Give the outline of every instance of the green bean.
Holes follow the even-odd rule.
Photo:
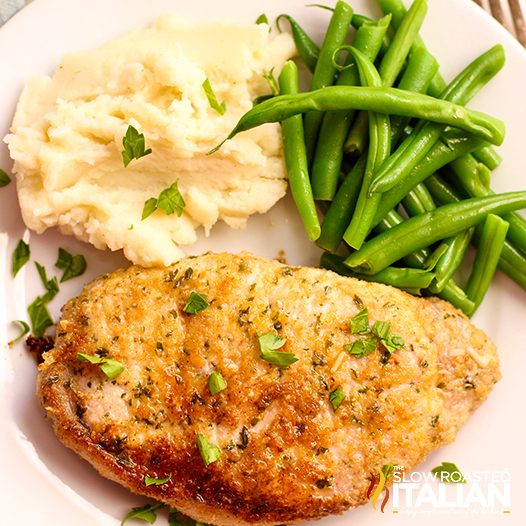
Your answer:
[[[426,213],[436,209],[435,202],[427,189],[421,182],[409,192],[402,201],[403,207],[409,217],[411,217]],[[433,270],[448,248],[447,244],[442,242],[428,255],[423,264],[424,268],[428,270]]]
[[[379,5],[385,14],[391,14],[392,18],[392,26],[396,29],[400,24],[407,11],[402,0],[378,0]],[[492,170],[496,168],[500,164],[501,160],[497,152],[492,147],[487,146],[481,156],[479,160],[485,164]],[[446,83],[438,71],[429,86],[428,92],[431,96],[440,97],[446,86]],[[421,37],[417,35],[412,50],[420,49],[432,56],[427,49]]]
[[[490,188],[491,170],[484,164],[480,162],[471,154],[467,154],[452,161],[448,167],[448,171],[452,172],[455,180],[460,189],[464,189],[468,196],[482,196],[491,194]]]
[[[499,268],[509,276],[514,281],[526,291],[526,256],[518,250],[506,239],[503,246],[501,256],[499,260]]]
[[[421,183],[416,186],[406,195],[402,201],[403,206],[409,216],[413,216],[425,213],[434,210],[436,206],[427,188]]]
[[[429,259],[431,252],[425,247],[414,251],[402,258],[403,263],[411,267],[420,268],[426,268],[428,259]],[[376,233],[380,233],[385,232],[403,223],[406,220],[395,210],[391,210],[386,214],[374,229]]]
[[[399,89],[420,93],[425,93],[430,82],[438,69],[438,64],[432,55],[420,49],[415,52],[410,53],[405,71],[398,86]],[[367,144],[367,112],[360,112],[349,133],[344,146],[344,151],[351,155],[363,152]],[[392,139],[392,145],[398,144],[410,119],[394,116],[391,120],[393,134]]]
[[[389,87],[393,85],[401,70],[408,55],[410,49],[424,19],[427,9],[427,0],[415,0],[407,13],[404,17],[383,57],[379,67],[380,76],[385,87]],[[367,130],[364,121],[366,117],[362,114],[359,119],[353,126],[344,147],[346,152],[357,151],[363,151],[362,144],[366,144]]]
[[[434,57],[425,50],[419,48],[410,52],[408,58],[406,67],[397,87],[400,89],[420,93],[426,93],[430,83],[438,71],[438,63]],[[401,138],[404,130],[409,123],[409,119],[405,118],[395,117],[392,119],[393,139],[393,145],[397,144]]]
[[[359,29],[363,24],[370,23],[374,22],[374,20],[368,16],[357,13],[353,13],[353,18],[352,16],[351,24],[355,29]]]
[[[292,17],[286,14],[282,14],[277,17],[276,22],[277,29],[281,32],[279,24],[280,19],[284,18],[289,22],[293,39],[297,50],[300,56],[309,70],[314,73],[319,56],[320,51],[318,46]]]
[[[407,12],[402,0],[376,0],[385,14],[391,14],[392,18],[392,26],[396,29],[398,29],[404,18]],[[437,71],[437,73],[430,83],[429,91],[430,95],[437,97],[442,93],[446,86],[446,84],[442,76]],[[413,50],[422,49],[429,53],[421,37],[418,35],[415,39],[413,46]]]
[[[442,291],[436,295],[440,297],[466,313],[472,312],[474,305],[467,297],[463,290],[455,283],[453,279],[450,279]],[[427,248],[423,248],[414,251],[402,259],[403,263],[415,268],[428,270],[427,268],[431,254]],[[386,231],[404,222],[404,219],[396,211],[391,210],[383,219],[379,225],[375,228],[376,233]]]
[[[437,296],[447,301],[464,312],[468,317],[474,312],[475,308],[474,303],[470,300],[462,289],[455,283],[453,279],[450,279],[446,284],[443,290],[437,294]]]
[[[389,285],[408,291],[414,294],[420,294],[422,289],[427,288],[434,278],[434,273],[423,270],[412,268],[389,267],[374,275],[365,275],[354,273],[343,261],[344,257],[326,252],[321,257],[320,265],[324,268],[333,271],[341,275],[367,281],[372,281]]]
[[[436,143],[444,129],[443,125],[423,121],[417,125],[412,134],[404,141],[393,155],[383,164],[375,175],[370,191],[382,193],[392,188],[402,180],[425,156],[432,146]],[[465,68],[449,85],[443,94],[442,98],[454,103],[465,104],[501,69],[504,63],[504,52],[502,46],[496,45],[480,56]]]
[[[365,170],[360,191],[352,219],[343,237],[347,244],[356,249],[360,248],[372,227],[372,223],[381,197],[380,195],[368,196],[368,190],[374,172],[388,156],[390,152],[391,129],[389,116],[383,113],[369,112],[369,145]],[[351,47],[350,51],[354,56],[362,84],[370,86],[381,86],[382,80],[372,62],[360,51]]]
[[[487,179],[491,173],[488,167],[484,164],[477,161],[473,155],[465,155],[451,162],[448,167],[453,174],[455,185],[469,196],[476,197],[482,197],[491,193],[486,184]]]
[[[426,0],[415,0],[407,13],[404,17],[394,37],[385,51],[380,67],[379,71],[384,86],[391,86],[400,72],[406,58],[425,16],[427,9],[427,4]],[[367,142],[367,129],[368,127],[366,114],[361,113],[353,126],[344,146],[345,152],[353,154],[361,154],[365,149]],[[365,17],[359,17],[359,15],[354,15],[355,25],[358,18],[360,18],[361,25],[366,23]],[[427,62],[422,66],[427,67]]]
[[[434,58],[428,53],[421,50],[410,53],[405,71],[398,86],[399,89],[421,93],[425,93],[430,82],[438,69],[438,64]],[[357,117],[350,130],[346,141],[343,147],[345,152],[351,155],[361,154],[365,149],[367,144],[367,112],[360,112]],[[394,145],[398,143],[409,120],[408,118],[395,117],[391,118],[391,123],[393,132],[392,143]]]
[[[361,186],[366,162],[366,155],[362,155],[358,160],[342,183],[335,196],[324,218],[321,228],[321,233],[317,241],[318,246],[331,252],[335,252],[341,243],[344,233],[352,218]]]
[[[373,24],[377,23],[375,20],[360,14],[354,13],[351,21],[351,25],[357,30],[364,24]],[[391,44],[392,39],[391,39],[390,35],[386,32],[383,37],[381,47],[379,54],[381,56],[383,56]],[[391,15],[385,15],[388,16],[391,18]]]
[[[265,94],[267,95],[262,95],[255,98],[252,102],[253,106],[255,106],[259,104],[264,101],[268,100],[274,97],[276,95],[270,94]]]
[[[445,241],[447,246],[447,250],[437,263],[434,269],[435,273],[435,280],[428,289],[435,294],[442,291],[447,283],[454,275],[460,266],[468,249],[474,230],[474,226],[459,233]]]
[[[526,290],[526,255],[516,248],[510,241],[506,240],[503,247],[501,257],[499,261],[499,267],[514,281]],[[447,204],[461,201],[462,197],[438,175],[434,175],[427,179],[425,183],[436,201],[442,204]],[[475,246],[479,243],[480,234],[477,227],[473,239]]]
[[[405,218],[401,216],[399,212],[394,209],[386,214],[375,228],[375,233],[381,233],[394,227],[404,222]]]
[[[426,93],[432,79],[438,70],[438,63],[434,57],[421,48],[417,48],[409,53],[406,67],[398,84],[399,89],[407,90],[422,93]]]
[[[358,114],[351,127],[347,137],[343,148],[345,153],[356,156],[357,155],[361,155],[366,149],[368,142],[368,115],[367,111],[360,111]]]
[[[425,184],[435,201],[442,205],[452,203],[459,202],[462,200],[462,196],[453,188],[445,182],[443,178],[439,174],[434,174],[425,179]]]
[[[455,175],[455,182],[469,197],[481,197],[491,195],[495,195],[493,191],[486,186],[485,181],[485,176],[490,170],[483,164],[479,163],[471,156],[464,156],[449,164]],[[508,239],[512,241],[521,251],[526,252],[526,219],[517,213],[509,213],[502,218],[509,222]]]
[[[410,8],[407,12],[398,28],[392,41],[383,58],[379,67],[379,73],[384,86],[392,86],[399,74],[421,26],[427,11],[427,0],[414,0]]]
[[[486,218],[483,224],[479,244],[471,272],[466,287],[467,296],[475,303],[475,310],[479,306],[485,295],[496,270],[505,239],[508,228],[508,223],[496,215],[490,213]]]
[[[413,168],[405,178],[400,181],[393,189],[384,192],[384,196],[391,196],[385,200],[391,207],[394,203],[394,196],[402,195],[408,191],[413,185],[425,179],[425,174],[433,172],[428,170],[433,167],[435,171],[441,168],[446,164],[455,162],[462,159],[471,157],[469,153],[485,143],[474,137],[466,137],[461,135],[448,133],[443,138],[433,145],[422,161]],[[489,171],[485,166],[480,165],[481,169],[470,172],[472,175],[478,174],[481,180],[489,177]],[[487,175],[483,173],[484,170],[488,172]],[[460,137],[461,143],[457,142]]]
[[[448,246],[445,242],[441,242],[430,254],[428,258],[426,259],[424,267],[429,270],[433,270],[442,256],[447,252]]]
[[[490,48],[479,56],[469,64],[446,86],[441,95],[442,98],[464,105],[468,103],[480,90],[484,86],[501,70],[505,62],[505,54],[503,46],[498,44]]]
[[[292,116],[309,111],[349,110],[358,109],[424,119],[456,127],[495,144],[501,144],[504,137],[504,124],[500,120],[483,113],[468,109],[453,103],[421,94],[407,92],[396,88],[344,86],[331,86],[321,89],[296,95],[280,95],[259,104],[244,114],[226,139],[208,153],[211,154],[218,150],[225,141],[233,138],[236,134],[269,122],[277,122]]]
[[[388,15],[376,21],[372,21],[362,24],[356,32],[352,46],[362,52],[371,62],[374,62],[380,51],[382,43],[390,24],[391,16]],[[339,74],[345,78],[345,72],[352,68],[348,68],[343,72]]]
[[[409,175],[394,188],[383,194],[374,220],[372,224],[377,224],[388,211],[393,208],[417,185],[422,182],[439,169],[452,161],[456,158],[480,146],[484,142],[474,137],[449,133],[444,138],[445,142],[440,141],[436,143],[421,163],[413,169]]]
[[[330,20],[313,76],[311,84],[311,91],[317,90],[333,84],[336,70],[333,60],[334,53],[344,42],[349,30],[353,12],[350,6],[342,0],[338,0]],[[309,161],[313,156],[319,129],[324,114],[317,111],[307,112],[304,118],[305,139],[307,152],[307,157]]]
[[[479,171],[478,169],[480,183],[486,190],[490,190],[491,178],[491,171],[486,165],[482,163],[477,161],[480,166]],[[476,159],[472,154],[468,154],[463,157]]]
[[[492,196],[468,199],[461,202],[441,206],[431,212],[410,218],[398,226],[377,236],[365,243],[361,249],[353,253],[346,259],[346,263],[356,272],[374,274],[416,249],[428,246],[439,240],[447,238],[478,223],[489,213],[504,214],[514,210],[526,207],[526,192],[510,192]]]
[[[284,120],[281,124],[285,159],[291,191],[299,213],[304,224],[308,235],[311,240],[316,240],[320,234],[320,226],[310,184],[303,132],[303,124],[301,116],[297,115]],[[283,67],[279,79],[280,92],[289,94],[298,93],[298,75],[297,68],[294,62],[288,60]]]
[[[401,0],[377,0],[384,13],[392,15],[392,25],[396,28],[399,26],[406,12],[406,8]],[[438,71],[430,84],[428,92],[431,95],[435,97],[439,97],[445,89],[446,83]],[[413,49],[420,49],[431,55],[427,49],[421,37],[419,35],[415,40]],[[494,160],[498,159],[498,155],[491,147],[487,147]],[[489,169],[493,169],[490,164],[488,164]]]
[[[475,159],[482,163],[490,170],[494,170],[502,163],[502,158],[493,148],[488,145],[474,151],[472,155],[476,158]]]
[[[336,192],[343,154],[343,144],[347,136],[355,111],[331,111],[324,115],[312,164],[311,177],[314,197],[318,200],[331,200]],[[380,48],[383,36],[389,25],[390,17],[385,17],[376,24],[365,23],[357,30],[353,45],[373,62],[377,55]],[[356,67],[348,67],[340,73],[336,85],[354,85],[359,83],[359,75]],[[348,66],[355,66],[352,62]]]

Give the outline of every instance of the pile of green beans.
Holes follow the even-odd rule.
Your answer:
[[[480,304],[498,267],[526,291],[526,219],[516,211],[526,207],[526,191],[497,194],[490,189],[491,172],[500,166],[501,158],[494,148],[504,140],[504,124],[496,118],[465,106],[500,70],[505,62],[503,47],[497,44],[471,62],[448,84],[440,74],[438,62],[418,35],[427,11],[427,0],[415,0],[407,10],[402,0],[376,0],[385,16],[377,21],[356,13],[344,0],[336,1],[321,47],[311,39],[297,20],[284,13],[275,22],[287,21],[301,61],[312,75],[309,91],[298,92],[298,71],[293,61],[286,62],[279,78],[280,94],[264,100],[243,115],[226,140],[264,123],[280,122],[291,191],[308,236],[324,250],[320,265],[340,274],[392,285],[417,295],[438,295],[471,316]],[[468,265],[465,256],[471,244],[477,249],[463,286],[456,282],[459,267]]]

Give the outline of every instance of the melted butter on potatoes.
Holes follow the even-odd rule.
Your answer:
[[[266,125],[237,137],[212,156],[205,154],[227,135],[242,114],[251,108],[253,99],[270,91],[262,74],[274,68],[276,72],[295,51],[290,36],[283,34],[273,36],[266,25],[188,24],[171,15],[163,15],[153,27],[132,32],[97,49],[66,55],[53,77],[41,76],[30,79],[20,97],[10,134],[6,138],[14,162],[19,198],[25,223],[39,234],[53,225],[100,248],[123,249],[127,259],[144,265],[169,264],[184,255],[179,246],[195,242],[197,228],[202,225],[207,233],[219,219],[235,228],[243,227],[251,214],[267,212],[285,193],[287,185],[278,124]],[[186,204],[182,217],[159,210],[141,222],[144,201],[157,195],[176,181]],[[132,162],[125,169],[121,155],[123,137],[130,124],[146,137],[146,145],[153,153]],[[209,80],[217,99],[227,105],[223,116],[211,107],[202,85],[205,79]]]

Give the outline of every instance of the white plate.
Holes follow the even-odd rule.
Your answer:
[[[2,524],[76,526],[99,524],[115,525],[132,506],[141,505],[146,501],[99,477],[90,467],[61,445],[55,438],[34,397],[35,364],[21,345],[9,350],[2,345],[16,333],[9,321],[26,318],[26,307],[42,289],[33,264],[27,265],[13,282],[10,275],[11,253],[24,231],[13,184],[0,190],[0,231],[8,234],[0,239],[0,342],[0,467],[0,505]],[[7,133],[20,90],[30,73],[51,73],[64,52],[93,47],[132,28],[148,25],[160,13],[172,11],[196,20],[231,20],[251,22],[263,11],[272,19],[283,10],[295,16],[318,39],[330,15],[326,11],[303,7],[304,0],[267,0],[260,2],[238,0],[175,2],[171,0],[111,0],[36,0],[0,29],[0,62],[3,74],[0,89],[0,138]],[[427,470],[444,460],[456,462],[464,471],[505,470],[512,472],[512,515],[440,515],[438,510],[424,518],[430,524],[479,525],[522,524],[520,502],[526,483],[523,476],[526,466],[523,443],[525,434],[523,378],[526,370],[526,333],[523,326],[526,310],[526,293],[500,274],[474,321],[492,337],[501,351],[503,378],[488,400],[459,433],[455,443],[431,454],[419,469]],[[526,123],[526,52],[493,20],[468,0],[432,0],[423,30],[424,38],[441,63],[444,76],[448,79],[474,57],[498,41],[505,45],[508,63],[501,74],[477,97],[472,106],[505,119],[508,136],[501,151],[505,161],[493,177],[495,190],[524,189],[524,127]],[[210,250],[249,251],[272,258],[283,248],[290,263],[315,264],[319,253],[307,240],[290,201],[285,199],[266,215],[250,219],[248,228],[241,233],[217,225],[209,239],[200,239],[192,253]],[[31,233],[32,257],[52,269],[59,245],[88,257],[87,275],[68,283],[51,305],[51,312],[57,317],[61,303],[80,290],[83,283],[102,272],[126,263],[122,255],[99,251],[52,231],[40,236]],[[394,515],[389,507],[385,516],[367,506],[338,517],[328,518],[317,524],[328,526],[344,525],[350,521],[372,525],[383,523],[421,524],[423,516]],[[372,1],[356,0],[351,3],[357,11],[377,15]],[[7,170],[11,164],[4,144],[0,148],[0,166]]]

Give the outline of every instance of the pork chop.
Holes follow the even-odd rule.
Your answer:
[[[388,286],[360,281],[315,268],[294,267],[248,255],[208,254],[195,258],[187,258],[170,267],[146,269],[134,266],[98,278],[64,306],[54,348],[45,354],[38,380],[38,395],[59,439],[94,466],[102,475],[138,493],[166,503],[202,522],[218,525],[266,525],[299,522],[341,512],[366,502],[370,475],[389,463],[412,468],[434,449],[453,440],[458,429],[487,396],[500,376],[495,346],[461,312],[437,298],[420,299]],[[390,323],[390,334],[398,336],[398,349],[390,353],[381,337],[351,332],[349,322],[367,306],[369,327],[377,321]],[[122,363],[124,370],[114,378],[108,378],[99,364],[79,360],[79,353]],[[352,343],[369,337],[376,343],[362,358]],[[288,367],[275,363],[277,353],[286,353]],[[199,309],[187,307],[200,293]],[[225,381],[211,387],[210,374]],[[147,476],[156,481],[146,486]]]

